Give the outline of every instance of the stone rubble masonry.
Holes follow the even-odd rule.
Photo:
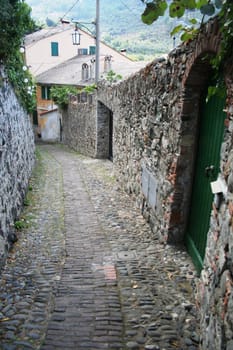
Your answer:
[[[76,96],[71,96],[69,106],[67,111],[63,111],[62,117],[63,121],[63,127],[62,136],[63,142],[73,149],[78,151],[81,153],[91,157],[95,157],[96,135],[96,104],[92,100],[92,95],[87,96],[87,94],[83,93]],[[77,110],[78,107],[79,118],[77,124],[77,118],[76,116]]]
[[[0,65],[0,184],[0,268],[4,262],[7,252],[15,238],[14,234],[14,221],[18,218],[22,208],[24,198],[28,185],[29,178],[34,164],[34,138],[32,129],[30,119],[25,110],[21,107],[13,90],[8,81],[4,68]]]
[[[210,58],[219,51],[221,37],[219,32],[218,23],[215,19],[209,21],[195,41],[181,45],[170,53],[167,58],[157,59],[129,78],[116,84],[99,83],[97,93],[91,97],[92,103],[81,101],[71,102],[64,123],[64,137],[65,143],[84,154],[99,158],[106,156],[109,141],[106,129],[109,125],[108,115],[113,114],[113,162],[119,185],[134,197],[144,216],[150,224],[153,232],[159,235],[161,242],[168,243],[183,242],[190,202],[195,150],[198,131],[198,121],[200,102],[211,74]],[[213,205],[208,236],[205,262],[198,286],[197,301],[200,305],[202,337],[202,349],[209,350],[232,349],[233,345],[233,196],[233,72],[232,59],[228,60],[224,76],[227,89],[225,131],[224,140],[221,150],[221,171],[219,175],[225,183],[226,191],[218,209]],[[80,147],[80,143],[84,134],[90,137]],[[150,191],[154,191],[154,202],[149,196]],[[69,135],[66,131],[66,122],[69,127]]]

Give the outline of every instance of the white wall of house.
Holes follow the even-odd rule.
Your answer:
[[[72,34],[74,31],[74,25],[67,25],[65,26],[59,26],[51,29],[44,29],[29,35],[25,39],[25,49],[26,61],[32,74],[36,76],[56,66],[61,63],[66,61],[78,54],[78,50],[83,49],[88,49],[88,55],[90,46],[95,46],[95,38],[86,32],[79,29],[81,36],[80,45],[72,45]],[[128,63],[132,61],[123,54],[115,50],[102,42],[100,42],[100,56],[112,56],[112,62],[120,62],[120,66]],[[58,56],[52,56],[51,51],[51,42],[58,42]]]

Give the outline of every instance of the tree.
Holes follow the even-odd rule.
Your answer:
[[[0,59],[6,60],[9,57],[20,47],[23,36],[35,30],[36,26],[34,22],[30,16],[31,9],[25,2],[18,0],[0,0],[1,15],[0,18]]]

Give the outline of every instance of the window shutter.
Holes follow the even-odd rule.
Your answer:
[[[95,55],[96,51],[96,46],[89,46],[89,54],[91,55]]]
[[[42,99],[46,99],[46,95],[45,86],[42,86],[41,89],[41,97]]]
[[[50,95],[50,91],[51,87],[49,86],[47,86],[47,100],[50,100],[51,99]]]
[[[41,86],[41,98],[45,100],[50,100],[50,86]]]
[[[54,56],[58,56],[59,55],[58,50],[58,42],[51,42],[51,55]]]

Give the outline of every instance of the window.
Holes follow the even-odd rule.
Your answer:
[[[58,42],[51,42],[51,55],[54,56],[58,56],[59,55],[58,46]]]
[[[45,100],[50,100],[50,86],[41,86],[41,98]]]
[[[88,64],[84,63],[83,65],[82,63],[82,80],[88,80],[89,78],[89,68]]]
[[[104,72],[108,73],[112,68],[112,63],[111,65],[112,60],[112,56],[110,55],[106,55],[104,59]]]
[[[78,55],[88,55],[88,49],[86,48],[81,48],[83,49],[78,49]]]

